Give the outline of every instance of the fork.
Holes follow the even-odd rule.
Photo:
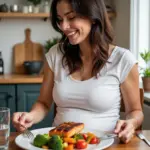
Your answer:
[[[141,140],[145,141],[148,145],[149,147],[150,145],[150,141],[140,132],[138,132],[137,135]]]
[[[24,128],[26,129],[23,131],[23,136],[29,138],[27,139],[33,140],[34,138],[34,134],[24,126],[25,125],[19,124]]]
[[[101,140],[105,140],[117,137],[118,135],[117,134],[109,133],[110,134],[106,134],[100,137],[97,137]]]

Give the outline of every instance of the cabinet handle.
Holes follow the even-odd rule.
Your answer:
[[[12,95],[8,94],[7,97],[7,99],[9,99],[13,97]]]

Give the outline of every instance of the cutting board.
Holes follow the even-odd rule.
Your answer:
[[[41,44],[33,42],[30,37],[31,35],[31,31],[28,27],[26,30],[25,28],[25,41],[23,43],[19,43],[14,46],[13,51],[14,55],[13,53],[14,59],[13,57],[14,63],[14,72],[18,74],[22,74],[26,72],[25,71],[23,64],[26,61],[32,61],[39,60],[43,60],[44,56],[43,47]]]

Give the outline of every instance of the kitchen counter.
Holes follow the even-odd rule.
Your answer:
[[[35,83],[42,83],[43,79],[43,75],[32,75],[18,74],[7,74],[3,75],[0,75],[0,84],[20,84]]]

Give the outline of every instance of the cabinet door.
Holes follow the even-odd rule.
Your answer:
[[[16,110],[16,101],[15,97],[16,99],[15,94],[15,85],[0,85],[0,107],[6,107],[10,108],[10,114],[12,119],[12,115]],[[12,123],[11,121],[11,125],[10,127],[11,131],[15,131],[15,130],[12,125]]]
[[[18,84],[17,87],[17,107],[18,111],[25,111],[29,112],[31,110],[32,106],[36,101],[40,93],[40,90],[41,84]],[[48,127],[52,126],[52,124],[54,116],[54,111],[53,104],[49,112],[49,113],[45,118],[44,120],[39,123],[35,125],[33,125],[33,127],[31,129],[41,128]]]

